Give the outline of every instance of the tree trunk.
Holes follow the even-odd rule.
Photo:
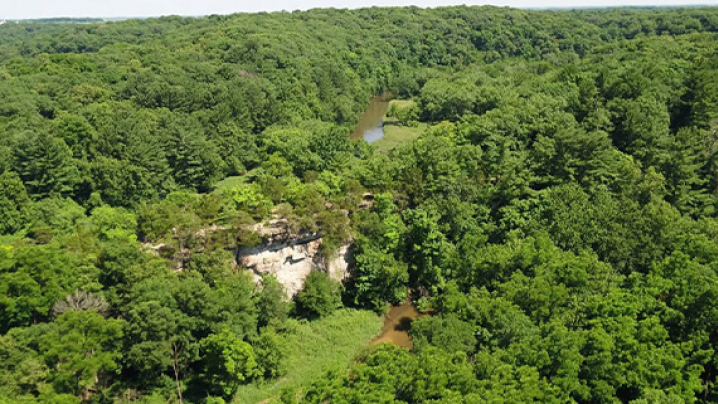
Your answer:
[[[175,379],[179,403],[183,404],[182,390],[181,388],[179,368],[178,359],[178,348],[175,343],[172,343],[173,358],[172,363]]]

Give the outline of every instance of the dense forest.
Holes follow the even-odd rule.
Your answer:
[[[287,404],[612,403],[714,403],[718,398],[718,8],[531,11],[491,7],[377,8],[78,23],[9,23],[0,26],[0,404],[171,403],[211,404],[250,402],[249,389],[276,389],[256,401]],[[322,234],[321,254],[330,260],[341,245],[352,244],[352,275],[341,284],[319,270],[308,276],[303,290],[290,300],[275,276],[265,276],[258,282],[236,261],[235,250],[262,244],[261,223],[280,218],[293,233]],[[368,345],[331,368],[297,358],[331,356],[332,342],[313,352],[298,343],[325,334],[342,341],[373,333],[382,313],[409,298],[424,315],[411,324],[412,349],[385,344]],[[371,97],[380,94],[411,101],[391,111],[401,126],[427,125],[427,132],[384,153],[364,141],[349,141],[349,135]],[[310,376],[310,362],[321,374],[283,385],[293,366]]]

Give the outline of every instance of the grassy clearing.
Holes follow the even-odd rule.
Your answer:
[[[429,126],[420,122],[417,127],[401,126],[397,118],[384,117],[384,130],[385,136],[381,139],[373,143],[379,153],[387,154],[392,149],[403,143],[412,141],[420,136],[426,129]],[[408,109],[416,104],[415,100],[398,99],[390,100],[389,111],[393,107],[402,110]]]
[[[417,103],[413,100],[399,99],[395,99],[390,101],[389,107],[391,108],[392,104],[398,108],[407,108],[412,106],[416,104]]]
[[[246,174],[241,176],[231,176],[224,179],[215,184],[215,189],[211,192],[215,194],[220,194],[227,190],[228,190],[246,183],[247,182],[247,178]]]
[[[399,125],[395,118],[386,118],[384,122],[384,130],[385,136],[372,144],[376,147],[377,152],[386,154],[392,149],[401,144],[415,140],[422,134],[424,133],[428,126],[426,123],[420,123],[415,127],[403,126]]]
[[[244,174],[239,176],[231,176],[224,179],[216,183],[212,192],[212,193],[216,194],[220,194],[226,190],[230,190],[235,187],[248,183],[252,179],[254,178],[257,172],[257,167]]]
[[[330,370],[339,371],[347,369],[354,359],[368,344],[379,331],[382,325],[382,318],[372,312],[344,309],[326,318],[311,322],[293,322],[293,331],[286,336],[286,341],[289,347],[289,353],[286,359],[287,371],[286,375],[277,380],[266,384],[242,386],[238,391],[233,402],[237,404],[254,404],[277,397],[283,388],[303,389]]]

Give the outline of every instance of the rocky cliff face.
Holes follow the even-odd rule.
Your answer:
[[[294,296],[303,289],[305,280],[312,271],[325,271],[335,280],[342,281],[349,276],[349,268],[352,254],[350,245],[346,245],[340,248],[332,259],[326,261],[319,251],[322,243],[321,235],[315,234],[306,234],[273,239],[254,247],[240,248],[237,252],[237,263],[252,271],[257,281],[265,274],[274,274],[285,289],[289,298]]]
[[[322,237],[319,233],[294,234],[285,219],[275,218],[267,222],[258,224],[247,230],[254,232],[261,236],[263,242],[253,247],[241,247],[235,251],[235,263],[253,272],[256,283],[266,274],[274,274],[285,289],[289,299],[303,289],[306,277],[313,271],[322,271],[328,273],[332,279],[342,282],[349,276],[351,263],[353,257],[351,244],[344,245],[327,261],[321,253]],[[143,246],[146,252],[174,261],[174,266],[177,271],[182,271],[191,254],[189,247],[177,252],[163,243],[155,245],[145,242]],[[213,226],[196,232],[195,236],[200,240],[217,231],[226,231],[230,229],[219,226]]]

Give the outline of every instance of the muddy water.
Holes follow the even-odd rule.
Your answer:
[[[400,347],[408,348],[412,348],[413,344],[408,332],[411,326],[411,322],[421,316],[410,300],[407,300],[399,306],[392,307],[385,318],[383,327],[379,335],[373,340],[373,344],[386,343],[390,343]]]
[[[354,132],[350,135],[350,139],[355,140],[363,139],[369,143],[372,143],[384,137],[383,121],[389,107],[389,103],[386,96],[375,96],[370,100],[370,104],[361,117]]]

